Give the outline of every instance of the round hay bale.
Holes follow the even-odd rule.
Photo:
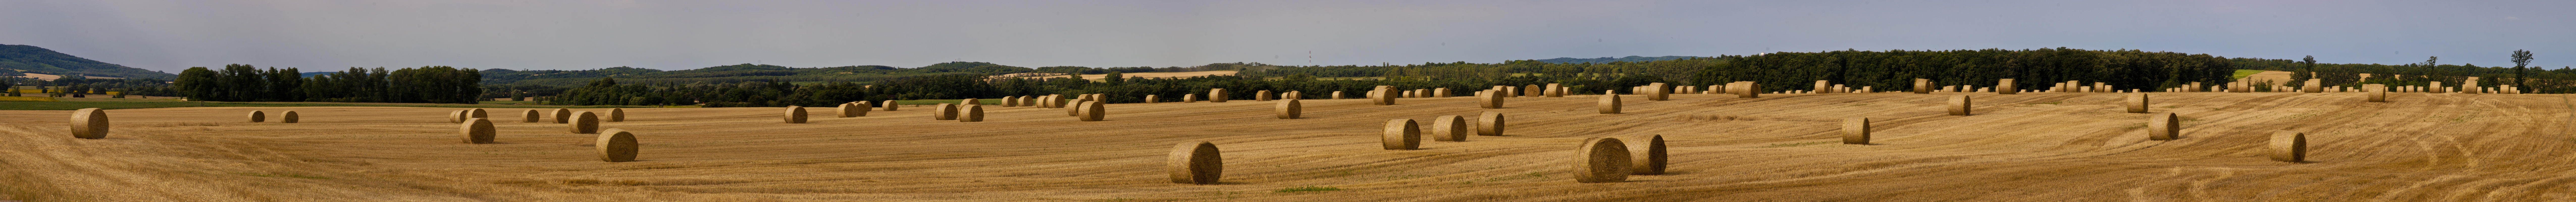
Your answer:
[[[594,113],[586,111],[579,112],[576,112],[568,128],[571,133],[576,134],[594,134],[598,132],[600,118]]]
[[[623,112],[622,108],[612,108],[606,112],[603,118],[605,122],[622,122],[625,113]]]
[[[102,139],[110,132],[110,124],[108,115],[102,109],[96,108],[83,108],[75,111],[70,118],[69,130],[74,138],[91,139]]]
[[[957,110],[959,105],[947,103],[940,103],[933,106],[931,116],[935,120],[956,120],[958,114]]]
[[[1948,115],[1955,116],[1965,116],[1972,115],[1972,111],[1973,104],[1970,96],[1964,95],[1951,97],[1948,101]]]
[[[1616,138],[1608,138],[1596,137],[1584,140],[1576,153],[1575,160],[1571,166],[1574,170],[1574,177],[1578,183],[1597,183],[1624,182],[1628,176],[1634,173],[1631,155],[1623,142]]]
[[[968,99],[963,99],[958,103],[956,104],[961,105],[980,105],[981,103],[981,99],[975,98],[966,98]]]
[[[1647,87],[1648,94],[1644,94],[1649,101],[1661,101],[1668,100],[1671,91],[1669,86],[1664,83],[1650,83]]]
[[[1505,93],[1499,90],[1486,90],[1478,96],[1480,107],[1488,109],[1496,109],[1505,108],[1506,104]]]
[[[1080,119],[1082,121],[1101,121],[1105,120],[1105,102],[1086,102],[1081,104],[1078,108],[1082,109],[1082,115]]]
[[[1505,127],[1505,118],[1503,114],[1499,112],[1489,112],[1491,111],[1480,114],[1479,124],[1477,126],[1477,135],[1490,136],[1503,136]]]
[[[2282,130],[2277,130],[2271,135],[2268,146],[2271,159],[2279,161],[2292,162],[2304,162],[2306,150],[2306,142],[2303,133],[2299,132]]]
[[[1390,86],[1378,86],[1379,91],[1376,91],[1377,95],[1374,95],[1375,103],[1379,105],[1395,105],[1397,99],[1401,96],[1399,91]]]
[[[868,107],[863,106],[855,103],[843,103],[835,107],[838,113],[838,117],[842,118],[857,117],[864,116],[867,111]]]
[[[982,105],[962,105],[958,111],[959,113],[956,118],[959,122],[982,122],[984,115]]]
[[[480,118],[470,119],[461,125],[458,131],[461,133],[463,142],[471,144],[479,144],[492,143],[496,135],[496,131],[490,119]]]
[[[783,108],[784,112],[782,114],[782,123],[796,124],[801,123],[807,123],[807,113],[802,106],[789,106]]]
[[[2123,100],[2123,104],[2128,113],[2148,113],[2149,99],[2147,93],[2129,93]]]
[[[450,112],[449,117],[448,117],[451,123],[462,123],[463,120],[466,119],[465,114],[467,110],[456,110]]]
[[[1196,94],[1184,94],[1182,100],[1185,103],[1194,103],[1199,101],[1198,95]]]
[[[1335,91],[1331,92],[1330,97],[1332,99],[1345,99],[1343,91]]]
[[[1871,122],[1869,118],[1863,117],[1854,117],[1845,120],[1842,130],[1844,144],[1858,144],[1865,145],[1870,144]]]
[[[1215,103],[1222,103],[1228,101],[1228,96],[1224,93],[1224,89],[1213,88],[1208,91],[1207,101]]]
[[[248,113],[247,118],[248,121],[253,123],[264,122],[266,117],[265,118],[264,112],[260,111],[252,111]],[[455,115],[451,114],[451,119],[453,119]]]
[[[2177,139],[2180,130],[2178,116],[2174,113],[2157,113],[2150,116],[2147,123],[2149,135],[2147,139],[2154,140],[2170,140]]]
[[[1639,147],[1634,147],[1630,148],[1630,154],[1634,156],[1632,164],[1632,174],[1639,175],[1659,175],[1664,173],[1667,167],[1668,158],[1667,153],[1667,149],[1662,135],[1649,135],[1638,139],[1645,140]]]
[[[1301,101],[1297,99],[1286,99],[1276,105],[1273,109],[1276,113],[1275,117],[1279,119],[1296,119],[1301,117],[1302,110]]]
[[[1008,96],[1001,98],[1002,102],[998,104],[1001,107],[1013,107],[1017,106],[1018,101],[1017,96]]]
[[[572,111],[568,109],[564,108],[559,108],[552,111],[550,116],[552,116],[553,123],[558,124],[564,124],[569,123],[570,116],[572,116]],[[460,124],[463,119],[457,119]]]
[[[2366,101],[2369,102],[2387,102],[2388,87],[2383,84],[2368,84],[2363,87],[2364,92],[2368,94]]]
[[[1737,89],[1733,90],[1729,92],[1738,92],[1739,98],[1759,98],[1760,90],[1763,88],[1760,88],[1757,82],[1745,81],[1747,82],[1739,82],[1741,85],[1729,85],[1729,86]]]
[[[1064,108],[1068,116],[1082,116],[1083,109],[1079,106],[1083,106],[1083,102],[1092,102],[1090,101],[1079,101],[1078,98],[1075,104],[1070,107],[1066,107]]]
[[[298,113],[295,111],[283,111],[280,116],[280,123],[299,123],[300,118]],[[480,116],[476,118],[481,118]]]
[[[626,130],[618,129],[606,129],[596,138],[594,147],[598,149],[600,156],[600,160],[608,162],[627,162],[634,161],[638,154],[638,141],[634,135]]]
[[[1596,103],[1596,107],[1599,114],[1620,114],[1622,109],[1620,97],[1612,91],[1605,91],[1604,95],[1600,95]]]
[[[1421,132],[1418,128],[1416,122],[1410,119],[1392,119],[1385,124],[1382,136],[1382,145],[1385,150],[1413,150],[1419,148]]]
[[[899,111],[899,105],[898,101],[894,100],[884,100],[881,107],[886,111]]]
[[[1922,79],[1918,78],[1913,81],[1912,92],[1918,94],[1926,94],[1930,93],[1936,87],[1932,84],[1930,79]]]
[[[472,109],[468,109],[465,114],[465,118],[490,118],[488,113],[489,112],[481,108],[476,108]]]
[[[524,110],[522,117],[522,123],[534,123],[541,122],[542,117],[538,111],[534,109]]]
[[[1452,115],[1445,115],[1433,118],[1433,122],[1429,128],[1429,134],[1433,136],[1434,141],[1444,141],[1448,142],[1465,141],[1469,133],[1473,133],[1462,116]]]
[[[1144,101],[1143,103],[1153,104],[1155,103],[1159,103],[1159,99],[1158,95],[1145,95],[1144,97]]]
[[[1270,101],[1274,99],[1272,92],[1269,90],[1260,90],[1256,92],[1256,101]]]
[[[1173,183],[1194,184],[1217,184],[1222,174],[1222,158],[1216,146],[1209,142],[1193,142],[1177,144],[1167,158],[1167,171]]]

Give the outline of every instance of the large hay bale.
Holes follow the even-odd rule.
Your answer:
[[[2016,82],[2015,84],[2015,79],[1999,79],[1997,84],[1994,88],[1995,92],[2002,94],[2016,94],[2018,90]]]
[[[1256,92],[1256,101],[1270,101],[1274,99],[1273,93],[1269,90],[1260,90]]]
[[[1194,103],[1199,101],[1198,95],[1196,94],[1184,94],[1184,96],[1182,99],[1184,103]]]
[[[586,111],[582,111],[580,112],[576,112],[568,128],[570,133],[577,134],[594,134],[598,132],[600,120],[598,116],[594,113]]]
[[[983,120],[984,114],[982,105],[961,105],[957,111],[958,113],[955,118],[960,122],[980,122]]]
[[[2274,160],[2290,162],[2304,162],[2306,150],[2306,142],[2303,133],[2299,132],[2283,130],[2278,130],[2273,132],[2269,140],[2268,149],[2269,157]]]
[[[2480,94],[2485,92],[2481,92],[2483,88],[2479,87],[2477,80],[2464,80],[2460,86],[2458,87],[2456,92],[2467,94]]]
[[[266,117],[265,118],[264,112],[260,111],[250,111],[246,117],[248,121],[253,123],[264,122]],[[451,113],[451,119],[457,118],[455,113]]]
[[[448,111],[448,124],[459,124],[459,122],[466,122],[466,111]]]
[[[957,111],[959,105],[948,103],[939,103],[935,105],[930,114],[934,120],[955,120],[958,114]]]
[[[1575,160],[1572,166],[1575,180],[1580,183],[1597,183],[1624,182],[1629,175],[1633,174],[1633,160],[1628,148],[1618,138],[1610,138],[1597,137],[1584,140],[1576,153]]]
[[[1543,92],[1544,97],[1563,97],[1567,88],[1558,83],[1550,83],[1543,86],[1547,90]]]
[[[605,113],[604,121],[608,122],[622,122],[625,114],[621,108],[612,108]]]
[[[1399,96],[1394,88],[1390,86],[1377,86],[1371,98],[1373,100],[1373,104],[1380,105],[1394,105],[1397,97]]]
[[[1729,92],[1739,92],[1738,94],[1739,98],[1758,98],[1762,88],[1760,88],[1758,82],[1744,81],[1737,84],[1732,84],[1728,86],[1734,89]]]
[[[1279,119],[1296,119],[1301,117],[1302,107],[1299,99],[1287,99],[1280,102],[1273,108],[1276,113],[1275,117]]]
[[[1415,121],[1411,119],[1392,119],[1384,124],[1382,136],[1382,148],[1388,150],[1410,150],[1419,149],[1421,132]]]
[[[1643,141],[1640,146],[1630,148],[1630,153],[1633,157],[1632,168],[1632,174],[1639,175],[1659,175],[1664,173],[1667,167],[1668,160],[1667,149],[1663,136],[1659,135],[1647,135],[1643,137],[1638,138]]]
[[[782,122],[791,124],[806,123],[807,121],[807,112],[800,106],[787,106],[789,107],[784,107],[782,115]]]
[[[1819,94],[1831,93],[1831,90],[1832,86],[1828,80],[1816,80],[1813,84],[1812,88]]]
[[[862,104],[854,103],[844,103],[836,106],[839,118],[860,117],[865,115],[870,107],[864,106]]]
[[[2384,84],[2366,84],[2363,89],[2368,93],[2366,101],[2369,102],[2387,102],[2386,98],[2389,90]]]
[[[1460,141],[1464,141],[1470,133],[1474,133],[1469,127],[1463,116],[1451,115],[1446,115],[1433,118],[1433,122],[1426,132],[1433,137],[1434,141],[1447,141],[1451,142]]]
[[[1144,99],[1144,103],[1152,104],[1161,102],[1159,100],[1159,99],[1158,95],[1145,95],[1143,99]]]
[[[91,139],[102,139],[109,133],[111,125],[107,114],[101,108],[85,108],[77,110],[71,115],[69,123],[69,130],[74,138]]]
[[[1479,107],[1487,109],[1497,109],[1504,108],[1505,105],[1504,92],[1497,90],[1486,90],[1477,96]]]
[[[2304,85],[2300,87],[2300,92],[2307,93],[2320,93],[2324,92],[2324,87],[2321,79],[2309,79],[2303,82]]]
[[[600,156],[600,160],[608,162],[625,162],[634,161],[638,154],[638,141],[632,133],[621,129],[609,129],[600,132],[600,136],[596,138],[594,146],[598,149]]]
[[[1105,120],[1105,102],[1084,102],[1078,107],[1081,111],[1080,121],[1101,121]]]
[[[884,111],[899,111],[899,104],[897,100],[885,100],[881,104]]]
[[[1344,96],[1344,92],[1342,91],[1334,91],[1329,95],[1331,99],[1346,99]]]
[[[1224,93],[1224,89],[1213,88],[1209,90],[1207,98],[1208,101],[1214,103],[1222,103],[1228,101],[1228,96]]]
[[[539,110],[530,109],[526,110],[522,113],[522,123],[534,123],[541,122],[542,117],[538,111]]]
[[[560,108],[553,110],[550,114],[554,123],[557,124],[567,124],[571,120],[569,120],[572,115],[572,111],[566,108]],[[457,121],[461,123],[461,118]],[[462,112],[460,111],[460,117]]]
[[[2148,139],[2153,140],[2168,140],[2177,139],[2180,130],[2178,116],[2174,113],[2155,113],[2148,118],[2147,126],[2148,130]]]
[[[1863,145],[1870,144],[1870,136],[1872,132],[1871,124],[1869,119],[1865,117],[1854,117],[1845,120],[1842,130],[1844,144],[1859,144]]]
[[[1603,95],[1600,95],[1596,103],[1596,107],[1599,114],[1617,114],[1621,113],[1622,105],[1620,98],[1614,91],[1605,91]]]
[[[1952,96],[1948,101],[1948,115],[1955,116],[1968,116],[1973,114],[1972,110],[1973,106],[1971,97],[1966,95]]]
[[[1222,175],[1222,158],[1216,146],[1209,142],[1179,143],[1167,157],[1167,172],[1173,183],[1194,184],[1217,184]]]
[[[484,118],[471,119],[460,125],[459,132],[461,133],[463,143],[478,144],[492,143],[496,135],[496,131],[492,122]]]
[[[2148,113],[2150,104],[2149,96],[2145,93],[2129,93],[2123,99],[2122,103],[2127,113]]]
[[[285,111],[281,113],[279,123],[299,123],[300,119],[299,114],[295,111]],[[474,117],[477,118],[484,118],[482,117]]]
[[[1503,136],[1506,127],[1505,115],[1499,112],[1492,112],[1488,111],[1481,114],[1477,126],[1477,135],[1490,136]]]
[[[1932,92],[1934,87],[1930,79],[1923,79],[1917,78],[1913,82],[1912,92],[1918,94],[1928,94]]]
[[[1669,99],[1670,87],[1663,83],[1650,83],[1647,88],[1649,94],[1644,94],[1649,101],[1663,101]]]

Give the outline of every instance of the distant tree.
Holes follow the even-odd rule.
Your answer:
[[[2526,50],[2516,50],[2511,54],[2512,61],[2517,65],[2513,68],[2514,72],[2514,86],[2527,86],[2523,80],[2528,72],[2526,68],[2532,58],[2532,54]]]

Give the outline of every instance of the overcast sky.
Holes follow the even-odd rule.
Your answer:
[[[802,67],[869,65],[916,67],[948,61],[978,61],[1017,66],[1162,67],[1228,62],[1255,62],[1285,65],[1336,65],[1467,61],[1480,63],[1564,57],[1699,56],[1839,50],[2035,48],[2130,49],[2289,59],[2311,54],[2328,63],[2414,63],[2438,55],[2442,63],[2508,67],[2510,50],[2535,51],[2535,64],[2556,67],[2576,64],[2576,0],[2498,1],[2249,1],[2221,0],[2079,1],[1976,0],[1964,1],[1397,1],[638,1],[616,0],[530,1],[380,1],[288,0],[222,1],[0,0],[0,44],[34,45],[77,56],[139,68],[172,72],[189,67],[240,64],[328,71],[356,67],[413,67],[435,65],[491,69],[590,69],[622,66],[674,70],[747,63]]]

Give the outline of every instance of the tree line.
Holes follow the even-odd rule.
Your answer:
[[[474,69],[443,66],[430,66],[389,71],[383,68],[352,68],[344,71],[306,78],[295,68],[268,68],[264,70],[251,65],[229,64],[218,70],[201,67],[194,67],[182,71],[172,84],[179,93],[198,101],[336,102],[441,103],[476,103],[481,100],[480,73]]]

